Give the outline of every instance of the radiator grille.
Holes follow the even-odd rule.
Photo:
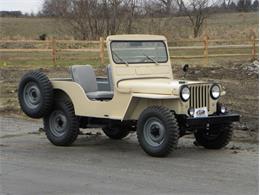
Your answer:
[[[209,111],[209,94],[210,86],[208,85],[191,85],[190,88],[191,93],[190,102],[190,107],[197,108],[203,107],[207,107]]]

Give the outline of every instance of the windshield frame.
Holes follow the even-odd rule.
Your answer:
[[[165,49],[166,55],[166,59],[165,61],[161,61],[157,62],[160,64],[163,63],[167,63],[169,61],[169,57],[168,53],[167,46],[164,40],[114,40],[110,42],[110,50],[112,51],[110,51],[112,59],[115,64],[126,64],[123,62],[116,62],[114,58],[113,52],[116,52],[114,51],[113,51],[112,47],[112,43],[117,42],[159,42],[163,43]],[[154,64],[154,62],[153,61],[145,62],[128,62],[127,60],[128,64]]]

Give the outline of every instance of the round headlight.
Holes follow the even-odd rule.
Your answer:
[[[219,85],[215,84],[213,85],[212,86],[210,92],[211,93],[211,97],[214,99],[218,99],[220,96],[220,92],[221,94]]]
[[[190,88],[189,90],[188,86],[184,85],[183,87],[182,85],[180,92],[180,96],[183,101],[188,101],[190,97]]]

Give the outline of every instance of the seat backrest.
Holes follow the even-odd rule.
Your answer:
[[[112,68],[110,64],[108,65],[107,66],[107,70],[108,80],[110,87],[111,91],[115,90],[114,89],[113,79],[112,74]]]
[[[71,66],[72,79],[76,82],[81,85],[81,86],[87,94],[88,91],[89,92],[93,92],[97,91],[97,88],[96,77],[95,73],[93,69],[90,65],[75,65]]]

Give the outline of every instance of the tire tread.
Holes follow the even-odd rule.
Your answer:
[[[139,142],[141,146],[144,150],[147,153],[152,156],[159,157],[164,157],[170,154],[174,148],[176,148],[178,143],[179,135],[179,128],[178,123],[173,112],[167,108],[162,106],[152,106],[147,108],[146,108],[140,116],[139,121],[138,119],[137,137]],[[166,129],[167,127],[169,138],[168,136],[168,141],[163,149],[155,153],[150,150],[144,145],[143,140],[143,133],[142,128],[143,124],[141,124],[145,121],[142,121],[144,116],[150,113],[152,113],[159,114],[165,124],[164,124]]]
[[[195,133],[194,134],[196,140],[199,145],[203,146],[208,149],[220,149],[224,147],[231,141],[233,133],[232,125],[230,124],[224,124],[220,126],[219,125],[219,130],[221,130],[221,132],[219,136],[214,140],[207,140],[203,135],[201,131],[199,131]]]
[[[39,118],[43,117],[48,114],[52,110],[53,98],[53,88],[51,83],[47,76],[42,72],[37,70],[38,71],[31,71],[27,73],[23,76],[19,85],[18,92],[18,98],[21,108],[25,114],[32,118]],[[33,111],[27,108],[24,102],[23,97],[23,89],[26,84],[31,81],[36,82],[39,86],[40,89],[42,93],[42,99],[43,103],[41,107],[42,108],[37,109],[37,111]]]
[[[77,116],[75,116],[75,113],[73,105],[71,101],[69,100],[58,100],[56,101],[55,102],[54,109],[61,109],[66,113],[69,118],[69,121],[71,121],[70,126],[70,128],[65,137],[61,140],[55,138],[51,132],[49,128],[49,116],[44,117],[44,127],[47,137],[50,141],[52,143],[55,145],[60,146],[69,146],[76,140],[79,133],[79,122]]]

